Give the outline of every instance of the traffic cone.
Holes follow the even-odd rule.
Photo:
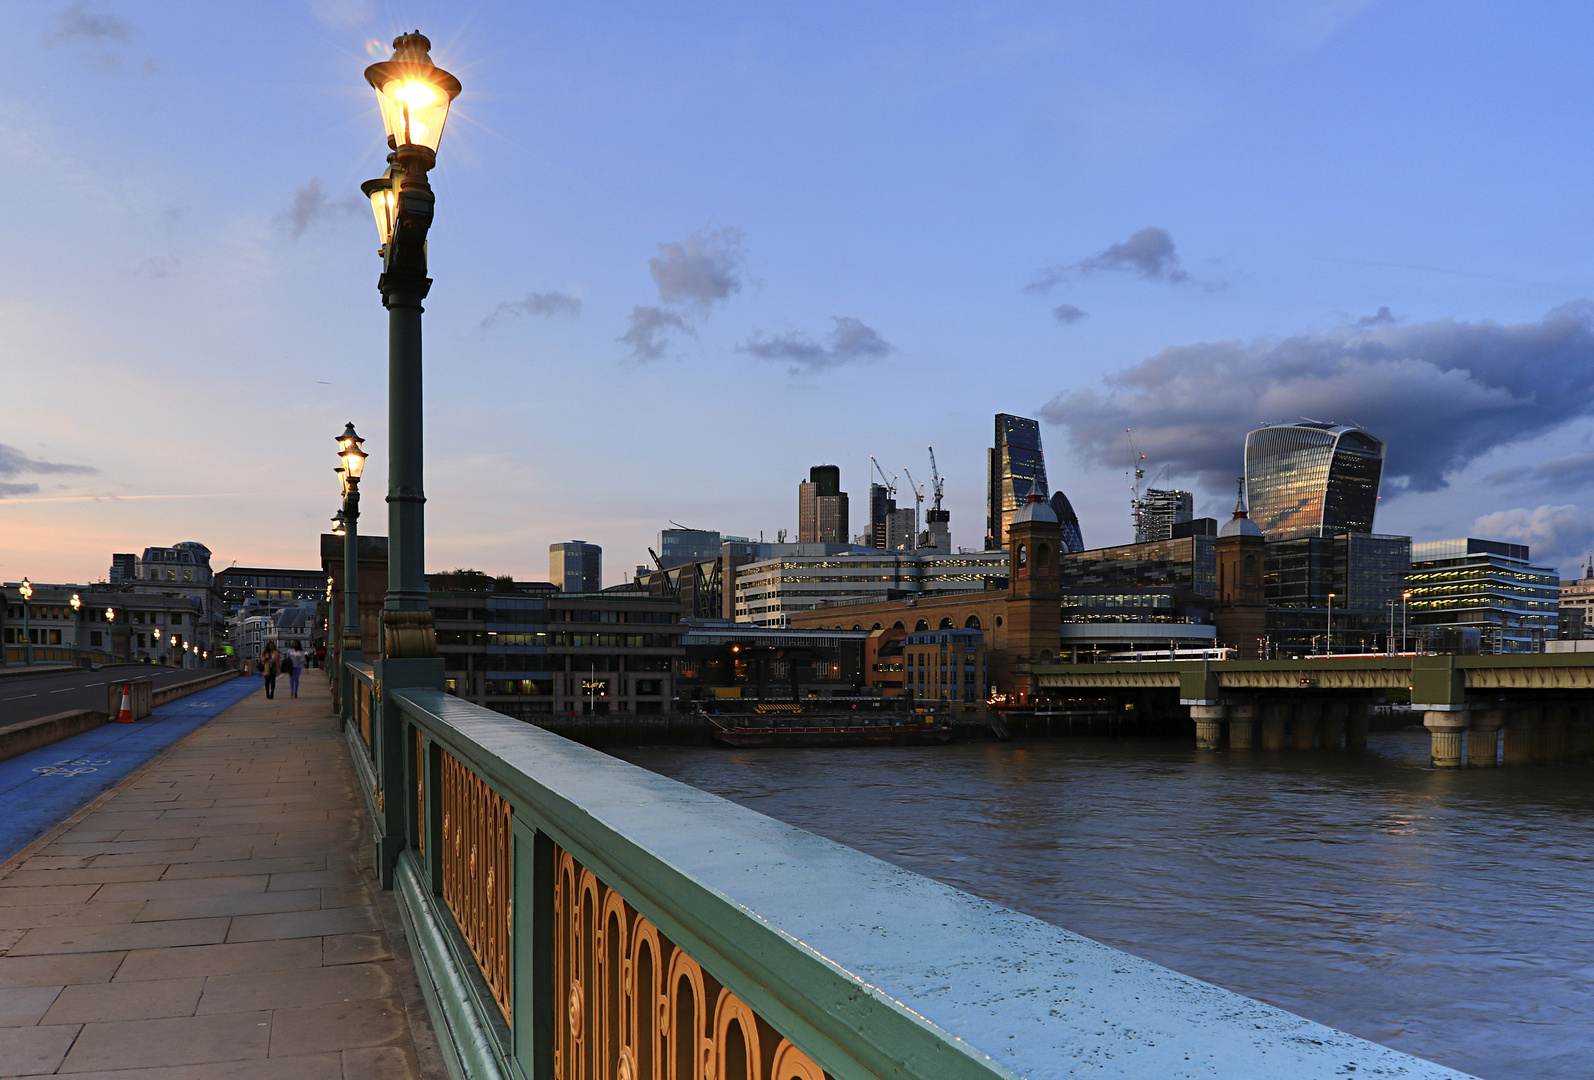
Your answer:
[[[134,723],[131,704],[130,685],[124,684],[121,699],[119,712],[115,722],[120,723]]]

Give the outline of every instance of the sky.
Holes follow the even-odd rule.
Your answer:
[[[362,532],[386,532],[386,333],[374,225],[357,187],[384,167],[382,124],[362,73],[401,32],[419,28],[464,87],[441,140],[426,322],[427,566],[546,579],[549,543],[582,538],[605,548],[605,585],[623,581],[669,523],[770,539],[796,526],[796,487],[813,464],[837,463],[862,532],[873,454],[888,473],[928,484],[934,445],[956,545],[979,547],[984,533],[984,455],[997,411],[1040,418],[1051,480],[1075,505],[1089,547],[1130,540],[1127,427],[1158,484],[1194,490],[1198,515],[1228,516],[1247,429],[1303,417],[1363,424],[1390,444],[1376,530],[1430,540],[1468,534],[1531,544],[1535,558],[1573,577],[1594,540],[1594,294],[1590,280],[1593,90],[1584,53],[1594,15],[1587,5],[1236,0],[1228,3],[447,3],[317,0],[240,5],[154,0],[8,0],[0,165],[8,195],[0,281],[0,580],[85,581],[105,577],[111,553],[198,539],[216,565],[312,566],[338,498],[333,439],[351,419],[368,442]]]

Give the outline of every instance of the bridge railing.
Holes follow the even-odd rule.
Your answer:
[[[1052,1076],[1084,1071],[1110,1076],[1321,1077],[1367,1074],[1455,1078],[1458,1074],[1193,979],[916,875],[766,816],[435,690],[381,688],[359,670],[353,679],[377,700],[370,741],[345,727],[376,827],[377,857],[393,887],[447,1064],[454,1077],[674,1080]]]

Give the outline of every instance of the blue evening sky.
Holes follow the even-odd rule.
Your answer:
[[[1587,5],[1351,2],[889,4],[215,2],[6,3],[4,249],[1,265],[0,579],[81,580],[103,576],[111,552],[199,539],[225,564],[315,565],[316,537],[337,505],[332,439],[351,418],[369,441],[364,531],[385,531],[386,323],[376,290],[375,230],[356,188],[384,165],[380,121],[361,72],[397,33],[419,27],[464,86],[441,146],[427,322],[428,566],[546,577],[548,543],[580,537],[605,547],[607,585],[623,579],[668,521],[753,536],[796,527],[796,485],[813,463],[838,463],[862,531],[871,457],[927,483],[931,443],[946,479],[955,545],[983,539],[984,454],[997,410],[1042,418],[1052,481],[1074,500],[1089,546],[1129,540],[1126,425],[1166,483],[1194,487],[1198,513],[1227,516],[1247,428],[1302,416],[1362,423],[1391,443],[1378,530],[1431,539],[1470,533],[1526,542],[1568,572],[1590,544],[1594,377],[1589,278],[1591,94]]]

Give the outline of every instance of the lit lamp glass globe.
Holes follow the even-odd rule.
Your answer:
[[[25,601],[30,601],[34,591],[28,578],[24,577],[23,581],[19,589],[20,594]]]
[[[82,606],[82,602],[79,594],[73,594],[70,600],[70,605],[75,613],[79,612]]]
[[[357,484],[363,474],[364,463],[368,456],[362,449],[363,439],[358,436],[351,421],[346,426],[346,431],[337,437],[338,451],[344,474],[352,483]]]
[[[394,148],[421,146],[436,154],[452,100],[460,93],[461,86],[457,78],[433,64],[429,55],[430,41],[418,31],[395,38],[392,59],[369,66],[364,75],[377,93],[384,126]]]

